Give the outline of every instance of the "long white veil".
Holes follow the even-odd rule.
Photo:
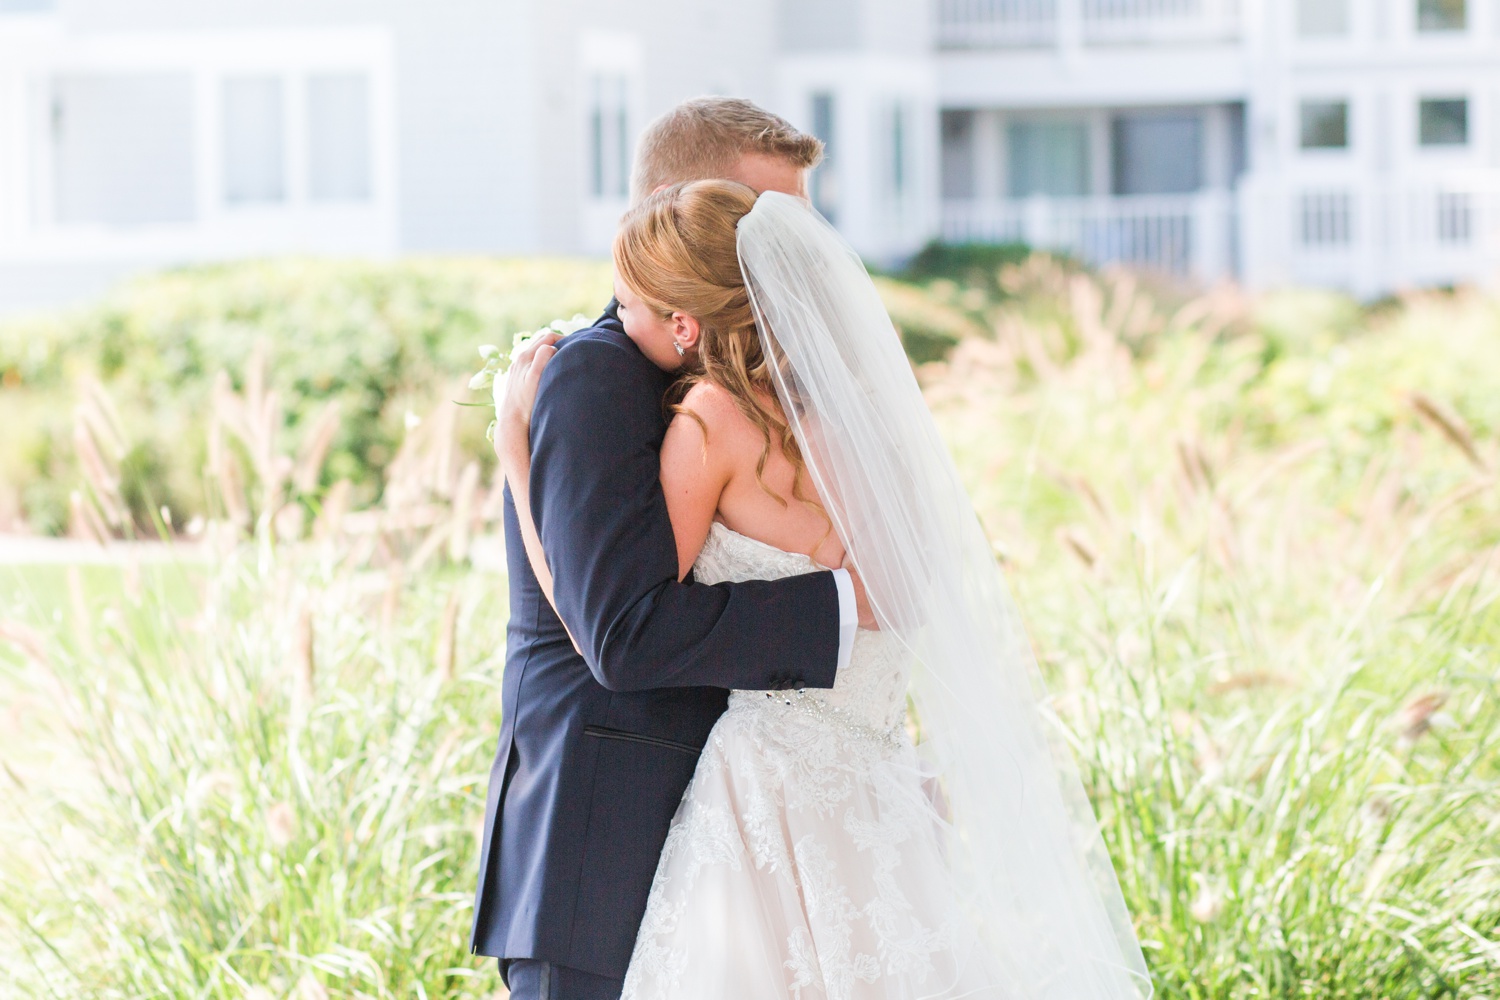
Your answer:
[[[836,231],[804,201],[769,191],[739,223],[737,250],[767,358],[773,358],[778,395],[838,535],[862,574],[881,629],[896,635],[916,658],[910,693],[951,820],[949,851],[963,912],[977,933],[967,964],[984,970],[980,995],[1029,1000],[1135,1000],[1153,990],[1115,875],[1069,752],[1042,716],[1045,692],[1028,639],[966,492],[923,399],[892,323],[860,259]]]

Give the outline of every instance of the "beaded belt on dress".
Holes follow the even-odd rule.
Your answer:
[[[732,692],[728,712],[755,712],[788,708],[821,723],[835,728],[852,737],[896,748],[905,747],[909,741],[904,726],[898,725],[885,729],[863,720],[815,695],[809,696],[806,690],[756,692],[740,691]],[[764,701],[755,695],[764,694]]]

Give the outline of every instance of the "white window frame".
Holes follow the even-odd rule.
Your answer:
[[[637,139],[646,122],[644,47],[638,34],[621,32],[587,31],[580,36],[575,84],[579,171],[577,183],[581,247],[588,253],[608,253],[620,217],[629,205],[630,169]],[[595,80],[623,80],[626,124],[623,137],[624,159],[623,195],[617,174],[606,161],[603,192],[596,194],[594,187],[592,126]],[[613,122],[605,127],[605,156],[622,141]]]
[[[22,226],[0,227],[0,263],[18,259],[32,263],[113,260],[180,262],[295,253],[358,253],[378,256],[395,252],[398,241],[395,138],[394,39],[389,28],[334,28],[330,29],[148,32],[74,36],[55,30],[30,52],[22,73],[28,121],[23,131],[27,168],[18,197],[31,208]],[[128,229],[56,223],[51,186],[51,148],[40,115],[39,97],[54,76],[184,72],[193,78],[195,210],[193,222]],[[371,108],[371,199],[365,203],[317,204],[307,202],[304,89],[309,73],[362,73],[369,79]],[[284,80],[287,172],[285,201],[231,206],[224,199],[223,80],[241,76],[277,76]],[[0,96],[9,83],[0,64]]]
[[[258,74],[224,74],[219,81],[219,114],[218,137],[221,152],[220,162],[219,193],[221,204],[226,212],[284,207],[292,202],[292,190],[297,181],[292,166],[290,124],[296,99],[291,91],[295,83],[283,74],[274,73]],[[282,190],[279,199],[230,201],[226,190],[227,174],[221,154],[230,146],[225,113],[227,102],[227,87],[232,81],[263,80],[277,82],[280,99],[280,163]]]

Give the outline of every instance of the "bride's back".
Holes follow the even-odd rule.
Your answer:
[[[694,370],[693,382],[668,430],[662,453],[662,480],[678,545],[679,571],[685,576],[716,519],[740,534],[783,550],[808,556],[824,567],[839,567],[844,559],[843,548],[822,508],[772,386],[773,359],[767,359],[744,280],[737,247],[737,225],[757,203],[757,193],[742,184],[707,179],[657,191],[626,214],[614,244],[618,309],[627,334],[651,360],[665,368],[683,361]]]
[[[691,476],[701,468],[714,469],[724,481],[714,518],[739,533],[788,552],[806,555],[822,566],[837,567],[844,561],[844,548],[834,532],[805,471],[800,476],[792,461],[777,447],[767,447],[767,436],[746,414],[730,390],[709,382],[699,382],[690,389],[669,429],[662,455],[663,479],[672,506],[672,493],[685,476]],[[781,414],[777,399],[763,394],[757,400],[762,407]]]

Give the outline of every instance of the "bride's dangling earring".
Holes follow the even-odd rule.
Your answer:
[[[685,350],[681,342],[674,341],[674,347],[679,358],[685,357]]]

